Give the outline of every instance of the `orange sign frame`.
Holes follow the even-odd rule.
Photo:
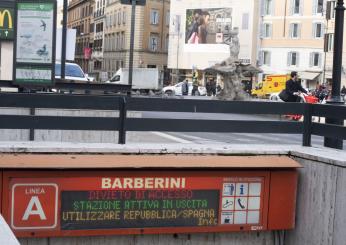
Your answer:
[[[296,203],[297,175],[296,169],[280,169],[272,170],[268,169],[224,170],[200,170],[196,171],[186,170],[182,171],[156,170],[134,170],[130,171],[116,170],[101,171],[87,170],[80,171],[74,170],[61,171],[57,170],[43,171],[23,170],[18,171],[4,170],[2,176],[2,214],[18,237],[82,236],[99,235],[132,234],[183,233],[206,232],[250,231],[290,229],[294,228],[295,207]],[[62,229],[62,192],[77,191],[105,191],[102,187],[102,178],[111,179],[109,183],[103,183],[107,190],[119,191],[123,190],[133,192],[137,190],[146,191],[153,189],[181,189],[194,191],[213,190],[219,191],[217,224],[203,226],[176,226],[148,227],[137,225],[133,227],[122,228]],[[252,196],[248,193],[246,197],[246,205],[250,205],[250,197],[256,204],[256,199],[260,201],[259,220],[257,224],[226,224],[221,220],[229,219],[232,212],[234,217],[240,204],[245,205],[241,196],[236,194],[228,195],[224,189],[226,183],[230,188],[234,182],[234,192],[241,183],[248,183],[246,191],[250,192],[250,183],[258,183],[261,182],[261,192],[259,196]],[[160,179],[156,185],[152,182],[151,178],[184,178],[184,186],[173,186],[163,184]],[[223,210],[223,204],[229,204],[229,200],[234,201],[233,209]],[[248,216],[250,211],[256,216],[257,210],[252,211],[248,209]],[[121,182],[114,183],[115,177]],[[124,185],[125,178],[130,180]],[[79,226],[84,224],[74,222]],[[189,218],[185,222],[192,222]],[[240,203],[236,203],[238,197]],[[73,197],[73,192],[69,198]]]

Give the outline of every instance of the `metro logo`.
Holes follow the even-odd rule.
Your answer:
[[[57,226],[58,195],[58,188],[56,184],[46,183],[33,184],[29,183],[21,183],[12,185],[11,224],[12,229],[16,230],[25,229],[51,229]]]

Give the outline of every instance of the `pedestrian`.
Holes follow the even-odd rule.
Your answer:
[[[211,82],[209,79],[206,84],[206,86],[207,96],[211,96]]]
[[[182,95],[184,96],[188,95],[189,89],[188,80],[185,80],[182,84]]]
[[[216,96],[216,91],[217,85],[216,87],[216,82],[214,79],[211,84],[211,91],[213,96]]]
[[[298,73],[294,71],[292,71],[291,74],[291,79],[287,81],[286,82],[286,86],[284,90],[279,94],[280,99],[281,99],[286,102],[300,102],[300,97],[298,96],[300,92],[307,93],[307,92],[301,85],[298,78]]]
[[[346,89],[345,84],[341,90],[341,94],[346,95]]]

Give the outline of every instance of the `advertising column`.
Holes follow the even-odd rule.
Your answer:
[[[55,68],[55,63],[56,15],[56,1],[49,0],[43,1],[25,1],[21,0],[16,3],[17,22],[16,22],[14,66],[14,82],[19,85],[44,86],[49,86],[54,84]]]

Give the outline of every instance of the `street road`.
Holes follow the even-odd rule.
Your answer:
[[[283,145],[288,144],[293,145],[291,144],[302,145],[302,135],[290,134],[262,134],[240,133],[210,133],[196,132],[190,133],[182,132],[184,133],[168,132],[155,132],[156,135],[165,138],[171,142],[190,143],[205,144],[212,143],[245,144],[279,144]],[[197,119],[220,120],[254,120],[258,121],[267,120],[287,120],[276,115],[271,116],[251,115],[229,114],[218,114],[196,113],[178,113],[156,112],[142,112],[142,118],[160,118],[183,119],[192,119],[199,120]],[[312,146],[323,146],[324,137],[312,136]],[[346,145],[346,141],[344,141],[344,145]]]

